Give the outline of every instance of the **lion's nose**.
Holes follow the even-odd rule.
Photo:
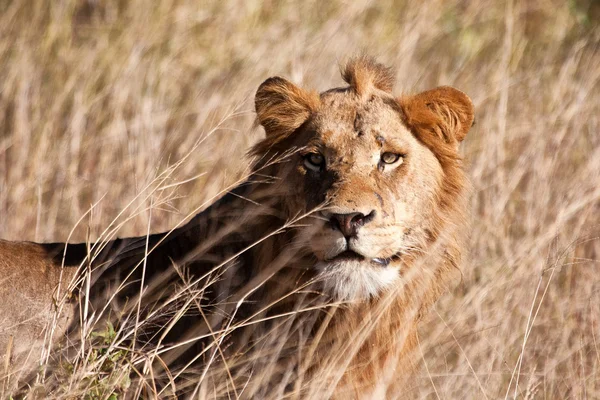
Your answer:
[[[347,238],[349,238],[357,235],[359,228],[374,219],[375,215],[375,211],[373,209],[369,214],[365,215],[359,212],[344,214],[331,214],[330,221],[332,228],[341,231],[343,235]]]

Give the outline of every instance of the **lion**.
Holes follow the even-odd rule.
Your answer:
[[[346,85],[319,93],[301,88],[281,77],[270,77],[259,86],[255,98],[257,121],[264,129],[266,137],[252,148],[253,175],[188,222],[165,233],[93,243],[37,243],[0,241],[0,273],[3,277],[0,337],[0,349],[7,349],[3,365],[12,366],[4,379],[16,384],[33,363],[47,364],[58,353],[65,354],[90,318],[110,320],[125,331],[133,326],[140,349],[156,356],[152,378],[167,377],[162,384],[178,396],[198,395],[207,381],[215,398],[243,392],[245,398],[271,398],[295,394],[302,397],[381,398],[398,390],[402,377],[416,368],[411,353],[417,343],[417,323],[459,274],[467,227],[466,202],[468,183],[458,148],[474,122],[474,104],[464,92],[445,86],[412,95],[393,96],[393,70],[364,55],[347,61],[341,72]]]

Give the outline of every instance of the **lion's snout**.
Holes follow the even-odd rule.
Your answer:
[[[356,212],[340,214],[332,214],[329,218],[329,222],[333,230],[339,230],[343,234],[346,239],[357,236],[359,229],[364,225],[372,221],[375,217],[376,212],[373,210],[366,215],[360,212]]]

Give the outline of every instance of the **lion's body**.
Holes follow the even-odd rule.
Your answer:
[[[451,283],[459,266],[466,221],[464,212],[466,183],[457,148],[473,122],[472,104],[466,95],[449,87],[397,99],[390,94],[392,80],[389,70],[364,57],[349,63],[343,77],[351,86],[318,94],[305,91],[280,78],[271,78],[260,86],[256,98],[257,115],[268,136],[252,150],[259,158],[255,165],[256,176],[173,232],[92,245],[46,245],[0,242],[0,275],[9,277],[2,290],[13,287],[20,293],[0,308],[0,317],[10,329],[0,330],[0,346],[5,346],[9,334],[15,337],[14,356],[42,341],[48,323],[57,315],[62,319],[53,338],[63,337],[70,325],[75,327],[87,299],[90,312],[100,312],[110,298],[111,319],[121,320],[138,312],[148,320],[176,312],[181,300],[155,313],[175,293],[192,300],[185,304],[187,311],[175,324],[148,323],[163,328],[143,329],[148,347],[195,338],[190,345],[177,347],[162,358],[169,365],[205,364],[220,356],[228,366],[227,375],[251,397],[264,397],[274,390],[273,381],[286,381],[279,387],[308,396],[324,393],[338,397],[349,395],[368,397],[384,395],[412,365],[408,354],[415,345],[417,320]],[[226,378],[213,371],[202,376],[215,384]],[[60,314],[53,311],[57,304],[65,307]]]
[[[74,269],[60,270],[48,256],[42,245],[31,243],[13,243],[0,240],[0,273],[2,277],[2,284],[0,288],[0,295],[2,299],[0,310],[0,353],[6,358],[5,352],[9,350],[13,357],[12,364],[18,366],[35,363],[40,360],[42,345],[48,327],[53,325],[55,299],[64,294],[67,286],[74,275]],[[75,309],[70,302],[61,319],[55,324],[57,337],[63,337]],[[58,282],[62,282],[62,288],[60,294]]]

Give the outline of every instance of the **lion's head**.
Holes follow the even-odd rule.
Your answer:
[[[323,274],[324,290],[340,300],[353,300],[376,296],[399,281],[407,259],[418,257],[452,225],[461,211],[465,181],[457,149],[473,123],[473,106],[469,97],[459,90],[449,87],[441,87],[412,96],[394,97],[391,92],[393,81],[391,70],[364,56],[351,60],[343,69],[341,74],[349,86],[328,90],[320,94],[303,90],[281,77],[267,79],[258,89],[255,102],[259,122],[265,129],[267,137],[254,148],[254,153],[261,156],[297,149],[290,162],[283,163],[276,172],[285,188],[285,207],[289,217],[315,209],[301,229],[300,240],[316,260],[315,268]]]

